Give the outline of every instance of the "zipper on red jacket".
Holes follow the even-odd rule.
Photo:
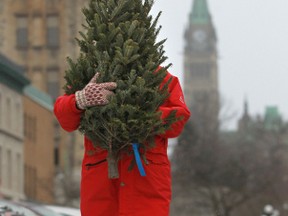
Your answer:
[[[102,159],[104,160],[101,160],[95,163],[90,163],[85,165],[86,169],[89,170],[89,169],[94,167],[106,161],[106,159]]]

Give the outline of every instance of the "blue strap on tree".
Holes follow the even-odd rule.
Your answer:
[[[146,176],[146,175],[141,159],[139,152],[139,144],[137,143],[133,143],[132,146],[133,146],[133,150],[137,166],[141,176]]]

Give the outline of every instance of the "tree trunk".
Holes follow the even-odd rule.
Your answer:
[[[108,155],[107,159],[108,165],[108,178],[111,179],[115,179],[119,178],[118,163],[118,158],[116,154],[115,154],[111,148],[108,151]]]

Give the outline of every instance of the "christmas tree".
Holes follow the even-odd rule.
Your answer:
[[[82,90],[97,71],[100,75],[96,82],[117,82],[117,88],[108,105],[88,108],[82,115],[79,130],[91,140],[95,146],[108,150],[108,160],[109,178],[118,178],[117,164],[119,153],[123,151],[131,151],[132,143],[138,143],[142,149],[142,157],[145,161],[145,151],[153,147],[155,135],[163,134],[176,120],[175,112],[171,112],[167,118],[161,120],[161,112],[157,110],[169,95],[168,90],[169,81],[162,85],[162,83],[170,64],[164,67],[158,67],[167,59],[163,47],[165,40],[157,42],[156,38],[161,28],[156,26],[161,13],[160,11],[155,19],[149,14],[154,2],[150,0],[91,0],[89,6],[83,9],[87,24],[83,25],[86,33],[80,32],[82,38],[77,40],[81,50],[81,54],[75,62],[68,58],[70,66],[65,75],[66,83],[64,87],[66,94],[73,94],[78,90]]]

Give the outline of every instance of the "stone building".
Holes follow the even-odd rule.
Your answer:
[[[0,2],[0,26],[4,26],[0,30],[0,53],[3,53],[22,67],[23,67],[25,76],[30,79],[33,86],[41,91],[46,93],[51,96],[54,101],[57,96],[63,93],[62,87],[64,84],[64,77],[67,66],[66,56],[76,60],[79,53],[79,48],[74,38],[78,37],[84,20],[81,10],[89,0],[17,0],[12,1],[4,0]],[[62,130],[56,120],[52,123],[55,126],[54,131],[49,131],[49,136],[54,138],[53,148],[55,148],[54,155],[52,160],[56,162],[56,172],[61,176],[65,175],[72,179],[71,176],[77,176],[74,178],[79,179],[81,160],[83,154],[82,137],[76,133],[69,134]],[[25,109],[30,109],[28,102]],[[35,130],[40,130],[38,126]]]
[[[52,101],[51,97],[31,86],[29,81],[23,74],[23,70],[18,66],[2,55],[0,55],[0,184],[0,195],[8,199],[25,199],[41,201],[47,203],[54,203],[54,177],[55,173],[54,152],[54,137],[50,135],[54,132],[52,105]]]
[[[6,55],[18,64],[24,67],[26,76],[31,80],[32,84],[42,91],[47,92],[54,99],[62,92],[63,78],[66,67],[66,57],[69,56],[75,58],[79,52],[78,47],[75,42],[75,36],[76,38],[84,20],[80,10],[84,6],[85,0],[63,0],[59,1],[51,0],[16,0],[14,1],[5,1],[0,6],[3,29],[1,29],[1,38],[3,38],[3,43],[1,44],[0,51]]]
[[[24,148],[24,133],[23,122],[24,122],[23,115],[24,111],[23,98],[24,87],[29,84],[29,80],[21,74],[21,69],[6,58],[0,54],[0,193],[3,197],[13,199],[24,199],[24,173],[23,166],[24,156],[23,152]]]
[[[55,203],[55,184],[54,178],[56,170],[54,155],[55,148],[54,147],[54,136],[50,135],[54,133],[54,126],[53,105],[51,97],[30,85],[24,88],[23,108],[24,106],[24,181],[24,190],[26,199],[46,203]]]

